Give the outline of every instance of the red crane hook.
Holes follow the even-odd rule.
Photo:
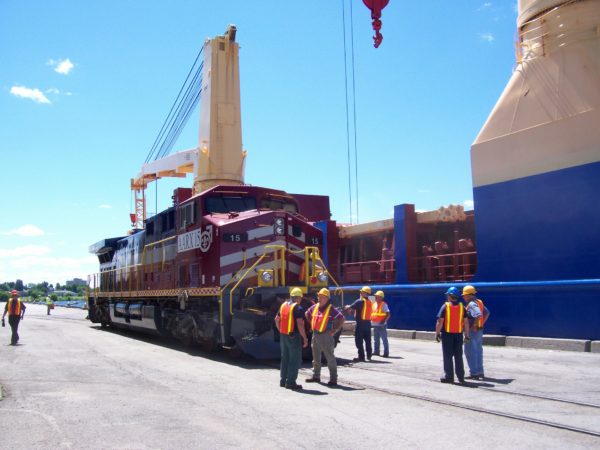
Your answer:
[[[382,24],[381,19],[381,11],[388,5],[389,0],[363,0],[363,3],[371,10],[372,26],[375,33],[373,37],[374,43],[374,47],[378,48],[384,38],[380,31]]]

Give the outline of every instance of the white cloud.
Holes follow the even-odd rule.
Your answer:
[[[28,224],[8,231],[0,231],[0,235],[16,235],[24,237],[29,237],[40,236],[46,233],[35,225]]]
[[[74,94],[71,92],[65,92],[65,95],[67,96],[71,96]]]
[[[55,60],[51,59],[46,63],[54,68],[55,72],[65,75],[69,74],[71,70],[75,67],[75,64],[71,62],[69,58],[62,60]]]
[[[60,94],[60,91],[56,88],[50,88],[46,90],[45,93],[54,94]]]
[[[493,42],[495,39],[492,33],[490,32],[485,32],[487,33],[482,33],[479,35],[480,39],[485,41],[488,42]]]
[[[464,209],[472,209],[474,206],[474,201],[472,200],[466,200],[463,202],[463,206],[466,208]]]
[[[15,262],[22,258],[39,257],[47,254],[50,252],[50,248],[46,246],[34,245],[25,245],[27,246],[18,247],[10,249],[6,249],[0,248],[0,257],[5,258],[12,258],[11,263]]]
[[[492,6],[492,2],[484,2],[478,9],[477,7],[477,11],[480,11],[490,9]]]
[[[68,257],[59,257],[28,255],[30,256],[14,257],[10,259],[4,259],[2,264],[0,264],[0,281],[8,281],[20,279],[27,283],[38,283],[44,281],[52,283],[58,282],[63,283],[67,280],[75,277],[85,279],[87,279],[87,275],[98,272],[98,261],[96,257],[92,255],[88,255],[76,258]]]
[[[10,90],[11,94],[17,97],[30,99],[38,103],[47,104],[51,103],[49,99],[37,88],[28,88],[24,86],[13,86]]]
[[[102,204],[98,206],[98,208],[103,209],[108,209],[112,208],[112,206],[107,204]]]

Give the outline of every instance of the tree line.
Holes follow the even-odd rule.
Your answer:
[[[14,282],[6,282],[0,283],[0,301],[6,301],[10,296],[10,291],[15,290],[22,292],[26,292],[26,295],[34,300],[48,296],[54,301],[58,300],[58,296],[52,292],[58,290],[65,290],[73,292],[78,296],[84,296],[86,292],[86,286],[84,285],[66,284],[62,285],[59,282],[54,285],[45,281],[41,283],[29,283],[25,285],[22,280],[18,279]],[[72,296],[68,295],[64,297],[67,299]]]

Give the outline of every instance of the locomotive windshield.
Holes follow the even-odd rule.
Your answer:
[[[206,198],[205,204],[206,214],[219,213],[240,212],[257,209],[255,197],[245,196],[212,196]]]

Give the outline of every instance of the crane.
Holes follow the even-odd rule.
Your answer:
[[[151,182],[167,177],[185,177],[190,173],[194,175],[193,195],[216,185],[243,185],[246,153],[242,148],[239,72],[239,44],[235,41],[236,29],[235,25],[229,25],[224,35],[206,40],[201,51],[204,56],[199,80],[191,81],[200,84],[196,87],[197,93],[191,98],[200,101],[199,138],[197,147],[169,155],[158,157],[153,161],[145,163],[136,177],[131,179],[131,189],[134,195],[135,212],[130,215],[133,228],[143,229],[147,213],[145,190]],[[182,114],[189,114],[193,108],[189,101],[186,108],[181,108]],[[176,138],[181,130],[183,124],[179,123],[174,133]],[[174,141],[173,134],[170,134],[170,143]]]

